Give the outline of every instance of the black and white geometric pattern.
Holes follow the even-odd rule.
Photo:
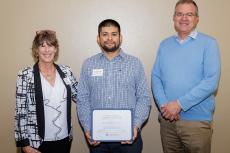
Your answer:
[[[34,81],[36,77],[40,78],[39,76],[35,76],[35,70],[39,71],[38,68],[37,63],[36,63],[33,68],[28,67],[20,71],[19,72],[17,77],[16,92],[16,98],[15,121],[15,138],[17,147],[22,147],[30,145],[31,146],[35,148],[38,148],[43,140],[42,136],[38,134],[39,128],[40,126],[42,127],[43,125],[38,125],[38,117],[37,115],[42,112],[44,113],[44,110],[40,112],[36,111],[38,110],[37,106],[38,102],[36,102],[35,93],[35,81]],[[78,81],[77,83],[76,79],[68,66],[58,65],[55,64],[56,68],[59,69],[59,73],[66,87],[70,87],[71,93],[70,92],[71,97],[66,99],[71,99],[75,102],[76,102],[77,91],[77,87]],[[68,111],[71,111],[71,107],[68,107]],[[71,131],[73,130],[68,130],[70,131],[69,135],[71,138]],[[68,100],[68,103],[70,103]]]

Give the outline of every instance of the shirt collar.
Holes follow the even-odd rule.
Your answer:
[[[121,48],[119,54],[115,57],[113,58],[116,59],[120,59],[125,58],[126,54],[124,53],[122,49]],[[100,58],[106,58],[106,53],[102,51],[101,52],[99,55]]]
[[[177,35],[175,36],[177,41],[181,44],[185,42],[186,42],[192,38],[192,39],[196,39],[198,34],[198,31],[196,30],[192,31],[184,40],[180,40],[178,34],[179,33],[175,34]]]
[[[189,37],[193,38],[194,39],[198,38],[197,37],[198,32],[195,30],[194,31],[190,33]]]

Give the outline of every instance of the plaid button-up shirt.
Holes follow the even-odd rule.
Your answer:
[[[82,69],[79,83],[78,98],[78,103],[77,107],[78,115],[80,121],[85,131],[91,131],[91,113],[93,109],[133,109],[133,126],[139,128],[148,117],[150,108],[150,99],[144,69],[140,61],[135,57],[128,55],[121,51],[118,56],[117,56],[111,60],[107,60],[105,53],[100,53],[86,60],[83,65]]]

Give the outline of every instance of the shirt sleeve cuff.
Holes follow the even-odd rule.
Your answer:
[[[181,109],[181,110],[185,111],[184,110],[179,99],[176,100]]]

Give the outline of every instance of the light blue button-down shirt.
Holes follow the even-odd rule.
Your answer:
[[[83,64],[79,84],[78,95],[77,110],[79,119],[85,131],[91,131],[91,113],[93,109],[103,109],[107,108],[112,109],[133,109],[133,126],[139,128],[148,117],[150,108],[150,99],[144,69],[140,61],[135,57],[126,54],[121,50],[118,56],[115,57],[111,60],[107,59],[105,53],[100,53],[86,60]]]
[[[182,44],[188,41],[192,38],[192,39],[196,39],[196,38],[198,34],[199,33],[195,30],[193,31],[183,40],[180,39],[178,33],[175,35],[176,39],[176,41],[177,41],[181,44]]]

